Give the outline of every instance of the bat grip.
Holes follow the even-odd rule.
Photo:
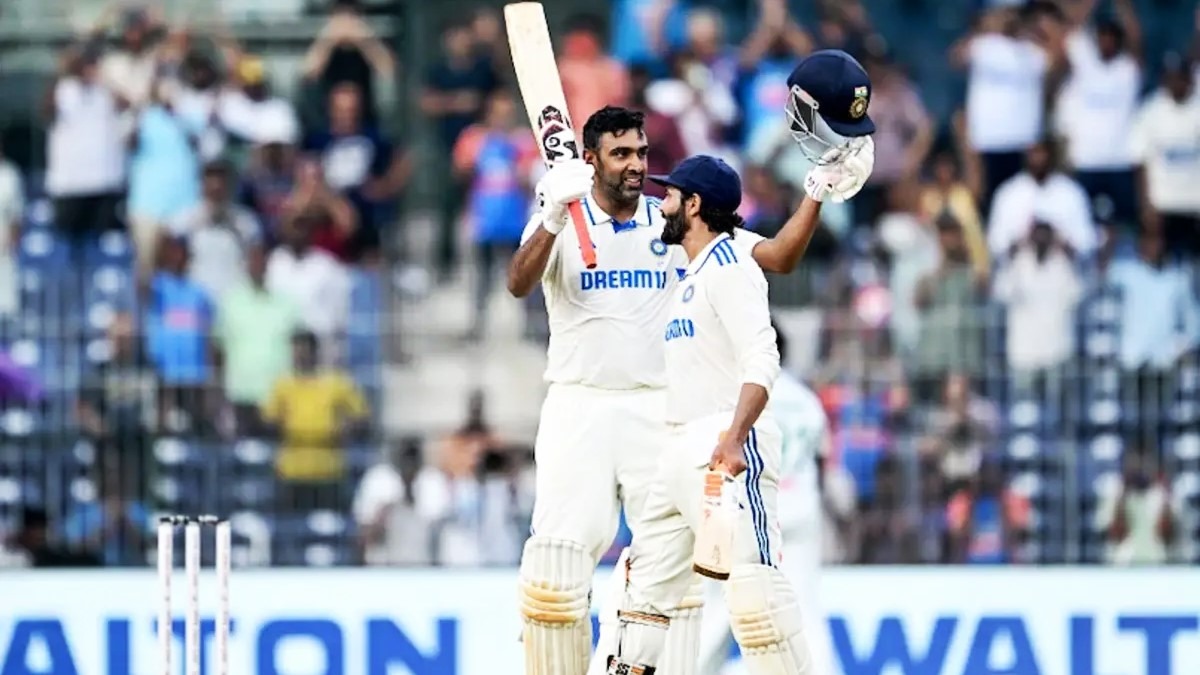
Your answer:
[[[587,269],[593,269],[597,266],[595,248],[591,239],[587,221],[584,215],[581,203],[578,200],[567,205],[579,243],[583,261]]]

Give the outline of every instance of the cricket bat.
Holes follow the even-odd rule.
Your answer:
[[[560,161],[579,158],[581,154],[572,123],[569,117],[548,27],[542,4],[538,2],[519,2],[505,5],[504,9],[506,29],[515,72],[528,117],[542,156],[547,166],[552,167]],[[579,243],[584,263],[588,269],[596,268],[596,254],[580,202],[569,204],[569,211]]]
[[[738,511],[735,493],[736,481],[721,465],[705,472],[702,497],[701,521],[695,537],[693,556],[693,570],[703,576],[722,581],[728,579],[732,568],[735,529]]]

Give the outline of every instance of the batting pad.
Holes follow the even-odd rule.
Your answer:
[[[595,563],[590,554],[579,543],[534,535],[525,543],[520,572],[520,606],[525,625],[523,637],[527,675],[585,675],[590,653],[590,637],[589,594]]]
[[[656,671],[659,675],[692,675],[696,672],[699,656],[703,607],[705,590],[704,578],[698,575],[694,575],[684,598],[676,608],[668,613],[670,621],[660,664]]]
[[[739,645],[747,671],[752,675],[800,675],[809,672],[810,656],[802,631],[801,615],[797,599],[790,584],[778,569],[760,565],[739,565],[734,567],[725,587],[725,595],[733,634]]]

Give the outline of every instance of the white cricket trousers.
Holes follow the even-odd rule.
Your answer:
[[[544,402],[535,444],[536,490],[531,533],[576,542],[591,552],[595,561],[612,545],[619,525],[622,502],[625,508],[627,523],[636,538],[644,504],[664,444],[666,395],[663,389],[605,390],[578,385],[551,384]]]
[[[722,413],[681,425],[668,426],[668,441],[659,461],[655,481],[646,500],[641,527],[633,539],[630,556],[629,595],[634,607],[664,615],[682,600],[693,577],[693,555],[695,532],[701,521],[703,479],[719,436],[732,420],[732,413]],[[752,431],[744,447],[747,469],[737,477],[740,511],[734,538],[734,564],[778,565],[781,540],[776,516],[781,439],[777,424],[765,413]]]

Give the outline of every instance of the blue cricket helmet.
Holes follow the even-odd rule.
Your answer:
[[[801,60],[788,78],[789,93],[786,109],[791,133],[808,159],[818,162],[827,151],[849,145],[855,139],[875,133],[875,125],[868,113],[872,87],[865,69],[852,56],[841,50],[829,49],[814,52]]]

